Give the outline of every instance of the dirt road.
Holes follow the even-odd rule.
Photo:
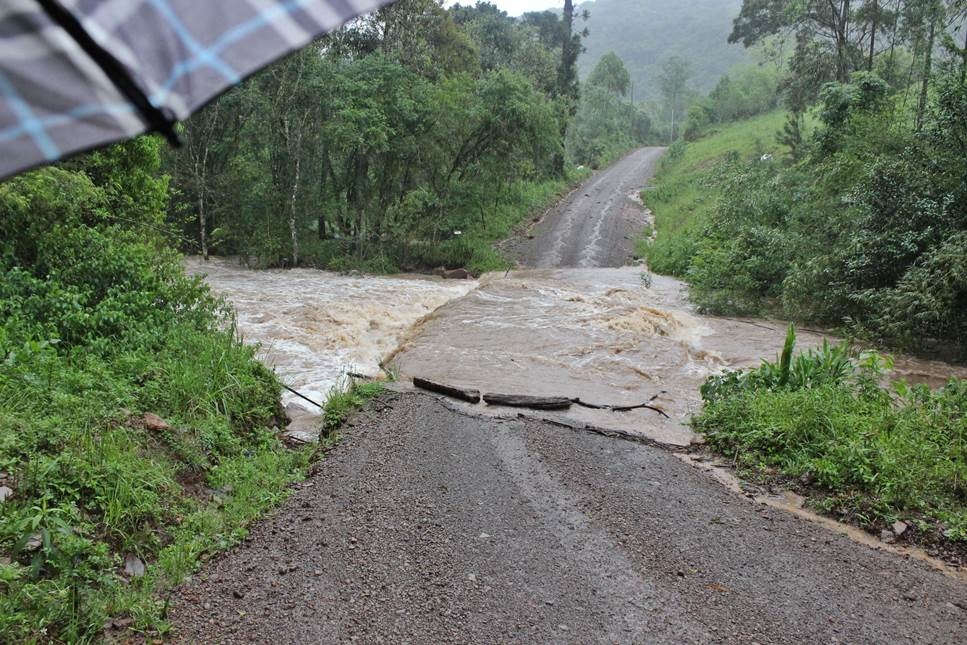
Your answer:
[[[665,449],[563,428],[544,422],[469,416],[426,394],[394,394],[358,419],[341,444],[319,465],[317,473],[272,517],[256,525],[247,541],[203,570],[177,593],[170,612],[175,642],[370,643],[960,643],[967,641],[967,584],[915,561],[860,545],[830,530],[739,496]],[[617,263],[629,249],[610,227],[633,226],[628,195],[646,180],[659,151],[645,149],[597,177],[536,230],[533,250],[521,249],[521,261],[536,263]],[[600,185],[607,218],[597,222],[592,206],[595,185]]]
[[[665,148],[646,148],[634,152],[611,167],[598,173],[550,212],[534,230],[532,239],[525,239],[511,247],[510,253],[521,265],[535,268],[590,267],[619,267],[629,264],[634,252],[635,239],[646,224],[641,208],[635,201],[639,192],[655,171],[657,162],[664,152]]]
[[[967,633],[967,586],[912,562],[858,545],[817,526],[738,497],[663,450],[537,423],[468,418],[423,395],[405,394],[357,426],[277,515],[255,527],[248,541],[187,584],[172,611],[176,642],[385,643],[959,643]]]

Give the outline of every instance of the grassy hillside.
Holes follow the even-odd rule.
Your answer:
[[[749,120],[723,125],[694,143],[679,142],[669,150],[654,181],[655,187],[644,195],[645,202],[655,214],[657,238],[652,242],[644,238],[639,245],[639,252],[648,258],[651,269],[656,273],[683,276],[694,253],[698,234],[722,193],[722,186],[717,180],[720,174],[718,166],[730,158],[750,159],[770,155],[778,157],[784,154],[784,148],[777,143],[775,135],[781,130],[785,119],[784,111],[776,111]]]
[[[587,51],[579,61],[583,77],[587,75],[601,57],[613,50],[624,60],[634,82],[636,99],[647,101],[660,98],[657,77],[665,60],[673,56],[678,56],[690,62],[693,70],[692,87],[703,93],[713,89],[719,78],[736,65],[750,61],[747,52],[739,45],[729,45],[726,40],[732,28],[732,21],[741,8],[741,0],[693,0],[689,2],[674,0],[597,0],[580,4],[580,9],[591,13],[586,26],[590,33],[585,42]]]

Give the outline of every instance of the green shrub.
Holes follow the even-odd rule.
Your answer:
[[[140,631],[163,629],[163,606],[156,593],[177,583],[197,565],[201,555],[235,542],[256,515],[285,495],[285,485],[299,478],[305,467],[305,454],[286,451],[270,428],[282,423],[278,380],[237,337],[229,311],[199,281],[186,278],[178,255],[168,250],[157,225],[163,218],[164,179],[156,177],[156,144],[139,141],[55,168],[30,173],[0,185],[0,477],[14,494],[3,502],[0,526],[0,563],[0,631],[9,642],[97,640],[108,617],[131,615]],[[126,557],[146,562],[146,575],[127,582],[121,574]],[[164,418],[164,427],[146,423],[145,412]],[[143,202],[125,191],[140,191]]]
[[[853,357],[846,346],[829,347],[793,356],[794,334],[792,329],[779,362],[764,362],[760,368],[713,377],[702,387],[705,409],[692,422],[706,437],[710,447],[734,460],[741,470],[761,476],[769,471],[794,482],[806,481],[819,488],[818,504],[870,528],[880,528],[900,518],[919,520],[935,537],[967,542],[967,381],[953,380],[937,391],[897,383],[889,390],[882,386],[882,375],[890,362],[872,353]]]

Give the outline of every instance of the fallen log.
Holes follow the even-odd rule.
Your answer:
[[[425,379],[414,377],[413,381],[414,387],[475,404],[480,403],[481,397],[479,390],[465,389],[438,383]]]
[[[570,408],[573,402],[571,399],[560,397],[538,397],[528,396],[486,393],[483,397],[484,401],[490,405],[541,410],[565,410]]]

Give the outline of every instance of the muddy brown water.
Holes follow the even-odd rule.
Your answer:
[[[623,413],[575,408],[563,416],[572,422],[619,430],[673,446],[687,445],[695,438],[685,422],[700,406],[699,388],[708,376],[729,369],[753,366],[780,353],[786,331],[785,324],[766,320],[720,318],[700,315],[688,304],[685,286],[677,280],[648,274],[642,267],[533,269],[485,275],[478,281],[448,281],[425,277],[349,277],[321,271],[252,271],[226,260],[189,261],[190,272],[205,275],[209,284],[237,307],[239,329],[248,342],[261,344],[263,360],[278,371],[285,383],[321,403],[349,371],[376,376],[387,358],[405,383],[414,375],[487,392],[576,397],[595,404],[632,405],[651,400],[669,414],[668,419],[646,409]],[[942,363],[903,358],[897,361],[898,377],[938,385],[951,376],[967,377],[967,370]],[[799,348],[821,345],[823,335],[802,330],[799,335]],[[478,406],[480,413],[516,416],[516,411]],[[285,402],[314,410],[290,393]]]
[[[239,329],[247,341],[260,344],[262,357],[288,385],[315,401],[324,402],[332,388],[344,385],[347,371],[376,377],[388,363],[404,383],[415,376],[493,393],[576,397],[597,405],[635,405],[652,400],[669,418],[647,409],[621,413],[575,407],[565,415],[541,417],[614,430],[673,446],[686,446],[696,438],[685,423],[700,407],[699,387],[709,376],[725,370],[750,367],[778,356],[786,336],[785,322],[702,316],[689,304],[684,282],[651,274],[633,258],[635,237],[654,220],[638,196],[651,180],[664,148],[644,148],[631,154],[578,187],[522,235],[502,246],[525,269],[482,276],[479,281],[449,281],[427,276],[366,277],[311,270],[253,271],[229,260],[188,259],[188,272],[202,276],[237,309]],[[967,369],[938,362],[899,357],[894,377],[938,387],[952,376],[967,378]],[[319,412],[294,394],[284,394],[291,413],[301,415]],[[825,338],[823,333],[801,330],[798,349],[817,348]],[[516,411],[479,405],[474,412],[516,417]]]

